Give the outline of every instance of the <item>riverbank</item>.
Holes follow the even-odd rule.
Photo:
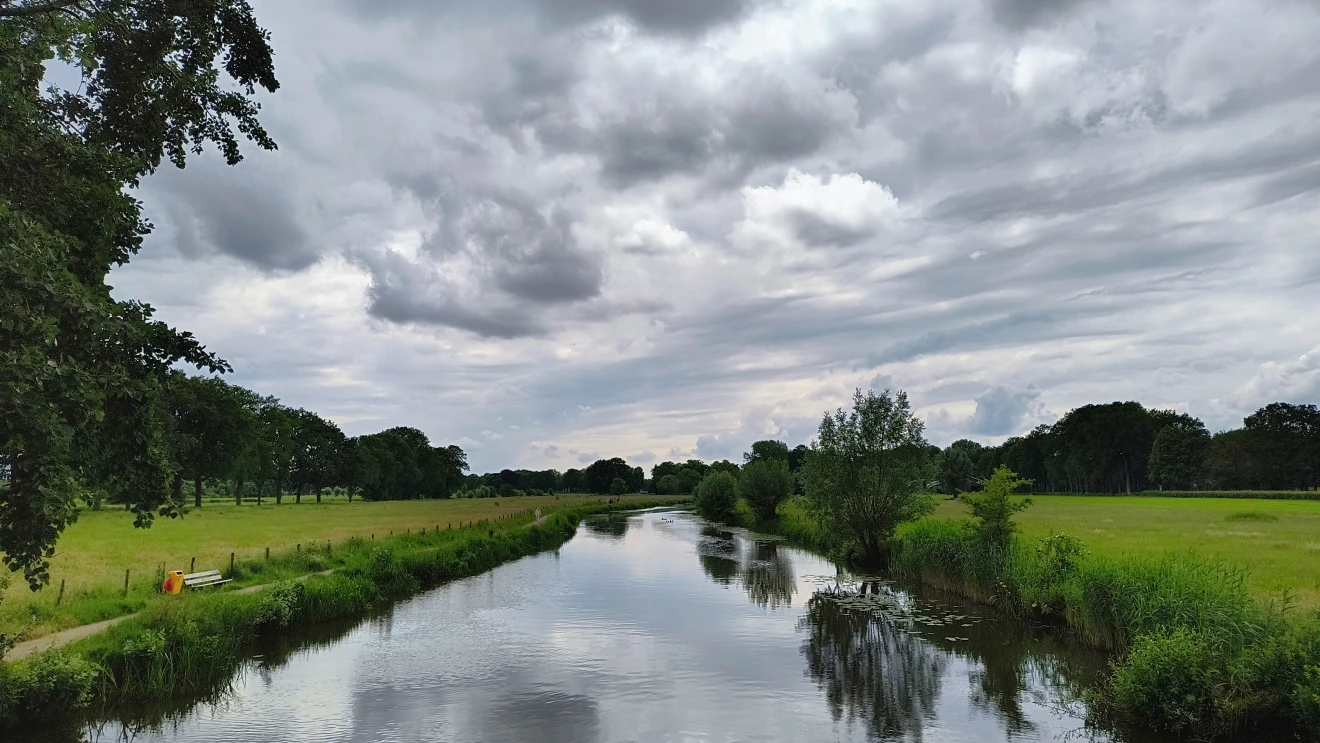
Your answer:
[[[334,574],[313,576],[303,582],[282,581],[259,593],[243,594],[233,591],[166,597],[150,602],[137,617],[124,621],[101,634],[21,662],[0,664],[0,727],[76,723],[76,710],[93,705],[134,705],[164,698],[207,698],[225,687],[245,656],[243,650],[255,640],[293,628],[341,618],[363,616],[381,602],[402,599],[434,584],[479,573],[523,556],[558,547],[572,536],[581,517],[617,508],[593,502],[559,510],[533,525],[531,514],[461,529],[408,533],[374,540],[355,538],[330,550],[306,550],[271,558],[281,571],[296,567],[305,574],[334,562]],[[626,508],[674,504],[676,499],[631,500]]]
[[[1102,690],[1096,693],[1097,708],[1187,736],[1218,737],[1247,726],[1285,724],[1304,731],[1320,720],[1320,625],[1313,611],[1299,611],[1283,602],[1262,599],[1251,590],[1245,567],[1190,551],[1153,549],[1117,555],[1093,554],[1079,535],[1018,536],[1007,553],[988,552],[957,519],[933,518],[903,527],[895,538],[891,570],[906,577],[993,606],[1012,615],[1060,624],[1081,641],[1114,652],[1116,660]],[[775,524],[751,524],[748,511],[739,509],[745,525],[777,533],[820,549],[830,549],[830,539],[815,526],[799,500],[783,503]]]
[[[325,557],[325,544],[340,545],[353,538],[382,539],[392,535],[504,519],[513,514],[540,508],[544,511],[605,500],[606,496],[586,494],[562,494],[556,497],[415,500],[376,502],[330,498],[318,504],[308,495],[299,505],[289,496],[282,505],[223,502],[209,502],[201,508],[190,508],[182,519],[158,519],[150,529],[133,528],[133,514],[107,506],[103,511],[81,511],[78,521],[65,530],[50,561],[52,584],[34,594],[17,575],[0,603],[0,632],[19,642],[137,612],[155,597],[161,581],[159,570],[229,570],[231,553],[237,565],[253,565],[232,576],[240,586],[304,575],[295,560],[282,574],[278,562],[261,570],[268,551],[272,557],[302,550]],[[647,496],[623,496],[624,503],[641,500]]]

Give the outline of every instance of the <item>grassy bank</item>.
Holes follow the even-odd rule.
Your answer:
[[[1096,558],[1115,559],[1173,553],[1190,553],[1246,568],[1246,589],[1259,600],[1266,601],[1288,595],[1299,609],[1320,608],[1320,502],[1307,501],[1091,496],[1033,496],[1033,506],[1015,517],[1028,541],[1061,531],[1083,540]],[[932,519],[966,519],[966,506],[959,501],[941,500]]]
[[[893,570],[918,581],[993,605],[1010,614],[1063,624],[1081,641],[1115,652],[1114,669],[1095,696],[1095,708],[1198,738],[1222,735],[1246,725],[1282,724],[1306,731],[1320,721],[1320,627],[1314,605],[1317,558],[1310,546],[1320,525],[1320,504],[1282,501],[1266,503],[1172,499],[1045,496],[1018,517],[1023,531],[1006,551],[989,550],[969,531],[963,503],[942,501],[934,516],[901,528],[894,544]],[[828,536],[817,529],[799,500],[782,503],[777,524],[758,526],[822,548],[830,547]],[[1299,608],[1269,595],[1272,587],[1308,588],[1313,605]],[[1288,563],[1282,577],[1253,575]]]
[[[334,567],[332,575],[315,575],[303,582],[283,580],[258,593],[217,592],[158,598],[149,602],[140,615],[84,641],[19,662],[0,664],[0,728],[74,721],[72,711],[92,705],[131,706],[156,700],[207,698],[223,688],[242,662],[244,648],[264,635],[345,617],[361,616],[380,602],[411,596],[426,585],[477,574],[514,559],[558,546],[572,536],[581,517],[607,508],[593,502],[564,508],[539,524],[529,526],[530,516],[517,517],[468,528],[401,535],[373,540],[355,537],[329,551],[287,553],[241,566],[247,576],[266,580]],[[629,501],[627,508],[672,503],[673,499],[637,499]]]
[[[0,633],[27,639],[141,610],[155,596],[160,568],[188,570],[195,557],[197,570],[216,569],[228,571],[231,552],[239,564],[263,562],[267,547],[274,554],[293,552],[300,543],[304,549],[323,548],[327,542],[338,545],[352,538],[385,538],[392,532],[398,534],[503,518],[514,513],[542,507],[543,511],[604,500],[603,496],[572,494],[556,498],[542,497],[365,502],[336,499],[318,505],[308,496],[300,506],[293,503],[233,506],[232,501],[209,503],[178,520],[160,519],[149,530],[134,529],[131,515],[121,510],[85,511],[61,538],[51,562],[52,585],[35,594],[20,580],[13,581],[0,604]],[[235,583],[264,582],[270,575],[255,574],[246,568]],[[126,596],[123,589],[126,569],[131,582]],[[625,496],[623,502],[638,501],[645,496]],[[63,599],[58,596],[61,581],[65,584]]]

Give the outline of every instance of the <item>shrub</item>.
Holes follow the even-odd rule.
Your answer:
[[[53,650],[35,656],[25,664],[0,663],[0,720],[11,722],[45,720],[54,712],[76,709],[86,703],[90,697],[97,674],[97,668],[84,658],[70,653]]]
[[[695,497],[696,510],[702,517],[712,521],[727,523],[733,521],[736,504],[736,481],[731,474],[722,471],[709,473],[696,488]]]
[[[1139,638],[1125,662],[1115,667],[1110,686],[1114,700],[1121,709],[1141,712],[1154,718],[1159,726],[1178,732],[1193,730],[1204,732],[1209,727],[1221,727],[1230,722],[1235,710],[1223,656],[1216,652],[1203,634],[1180,627],[1170,630],[1161,630]]]
[[[285,581],[269,588],[263,592],[253,627],[262,630],[288,627],[291,621],[300,609],[305,592],[305,585],[299,582]]]
[[[420,588],[417,579],[410,574],[399,557],[391,550],[379,547],[373,550],[368,575],[375,584],[381,595],[385,597],[408,595],[415,592]]]
[[[778,505],[792,493],[793,483],[787,461],[776,459],[759,459],[746,464],[737,483],[737,494],[747,502],[758,522],[773,521],[777,516]]]
[[[612,479],[610,487],[610,493],[616,496],[625,495],[628,491],[628,484],[621,478],[616,477]]]
[[[1030,485],[1032,481],[1019,478],[1017,474],[1006,466],[1000,465],[985,483],[982,491],[978,493],[964,493],[961,497],[967,504],[973,518],[972,529],[984,547],[1001,552],[1006,552],[1016,528],[1012,518],[1014,514],[1026,509],[1031,503],[1030,499],[1014,500],[1010,497],[1021,486]]]

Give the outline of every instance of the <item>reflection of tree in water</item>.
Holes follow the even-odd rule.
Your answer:
[[[703,570],[714,582],[727,586],[733,582],[739,571],[738,549],[732,533],[708,526],[702,530],[702,536],[697,545],[698,557]]]
[[[590,518],[585,521],[586,528],[589,532],[602,536],[621,539],[625,536],[629,526],[629,517],[621,515],[609,515],[598,517]]]
[[[1022,696],[1027,690],[1026,676],[1029,666],[1022,638],[1002,636],[1016,633],[1005,633],[1002,625],[996,622],[977,625],[970,634],[968,648],[973,650],[979,665],[971,670],[969,679],[971,683],[970,702],[972,706],[994,714],[1004,723],[1010,735],[1028,733],[1036,728],[1027,718],[1022,708]]]
[[[947,660],[944,654],[927,642],[897,627],[884,615],[845,607],[828,596],[817,594],[807,602],[807,613],[799,621],[799,627],[808,634],[801,651],[806,657],[810,675],[824,691],[834,718],[864,723],[875,738],[883,740],[921,739],[925,720],[932,718]]]
[[[760,606],[774,608],[791,605],[791,598],[796,590],[796,582],[792,564],[787,554],[779,550],[776,542],[756,542],[745,556],[740,573],[740,580],[752,602]]]

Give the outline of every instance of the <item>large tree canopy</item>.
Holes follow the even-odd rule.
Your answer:
[[[128,262],[149,230],[139,202],[125,191],[167,158],[182,167],[187,153],[215,143],[230,164],[240,160],[238,142],[243,136],[266,148],[275,146],[255,118],[254,88],[277,89],[267,35],[257,24],[247,0],[0,0],[0,213],[0,480],[0,549],[9,568],[22,571],[34,590],[48,580],[48,555],[60,533],[75,518],[75,498],[92,484],[133,508],[138,526],[148,526],[155,514],[178,514],[159,407],[163,383],[172,365],[182,362],[217,372],[228,368],[190,336],[151,319],[153,309],[139,302],[114,300],[104,280],[112,267]],[[76,90],[45,89],[46,65],[67,65],[82,74]],[[221,86],[221,69],[237,90]]]

